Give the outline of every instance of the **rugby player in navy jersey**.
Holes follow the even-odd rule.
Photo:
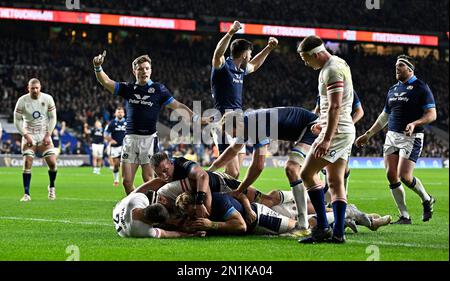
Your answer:
[[[161,108],[166,107],[173,109],[178,109],[188,113],[193,122],[197,122],[201,118],[195,114],[185,105],[179,102],[173,98],[169,90],[162,84],[157,82],[153,82],[150,78],[152,72],[151,63],[151,58],[147,55],[142,55],[133,60],[132,65],[132,70],[136,80],[136,83],[117,82],[109,78],[102,68],[102,64],[106,55],[106,51],[93,59],[94,70],[97,79],[103,87],[113,94],[123,97],[126,101],[127,123],[121,158],[122,166],[123,185],[127,194],[133,191],[134,177],[139,166],[141,166],[144,183],[152,179],[153,173],[150,163],[150,157],[159,150],[158,143],[156,126]]]
[[[414,167],[423,147],[424,131],[424,126],[436,120],[437,115],[434,97],[428,85],[414,75],[416,63],[414,59],[406,55],[399,55],[396,62],[396,78],[398,82],[389,88],[387,95],[384,109],[370,129],[356,139],[356,145],[365,146],[371,137],[380,131],[387,125],[388,129],[383,150],[390,190],[401,215],[395,224],[411,224],[412,222],[406,206],[404,189],[402,183],[414,191],[421,199],[423,207],[423,222],[428,221],[432,216],[435,199],[427,193],[421,181],[413,175]]]
[[[354,95],[351,114],[354,125],[355,124],[364,116],[364,111],[359,98],[356,91],[354,91],[353,94]],[[348,166],[348,161],[347,163],[344,179],[344,185],[347,196],[348,194],[348,179],[350,175],[350,170]],[[314,134],[318,135],[321,131],[321,127],[319,123],[317,123],[311,128]],[[320,114],[320,96],[318,96],[316,102],[316,106],[314,110],[312,111],[316,114]],[[325,184],[324,193],[326,194],[328,189],[328,185],[327,183]],[[321,171],[325,174],[327,174],[325,170]]]
[[[247,112],[245,115],[235,112],[226,113],[222,119],[223,127],[223,131],[232,136],[238,136],[236,142],[225,150],[213,163],[207,171],[214,171],[222,167],[235,157],[245,144],[253,145],[254,148],[252,161],[246,175],[235,192],[244,192],[250,185],[254,183],[264,169],[266,155],[271,140],[280,140],[296,142],[295,147],[289,154],[289,158],[285,169],[298,210],[298,226],[300,231],[297,235],[302,236],[309,234],[308,228],[307,211],[307,195],[299,175],[300,168],[303,164],[305,157],[316,137],[311,131],[311,126],[318,121],[318,116],[308,110],[298,107],[276,107],[278,108],[262,109]]]
[[[231,42],[230,51],[230,57],[226,58],[224,55],[234,34],[242,28],[241,24],[236,20],[232,25],[229,30],[217,44],[212,60],[211,81],[211,89],[215,107],[222,115],[227,111],[242,109],[242,96],[244,77],[245,76],[259,69],[271,51],[276,48],[278,44],[278,40],[273,37],[269,38],[267,46],[252,59],[252,51],[253,47],[252,43],[244,39],[237,39]],[[245,146],[237,156],[225,166],[225,173],[237,178],[239,177],[239,169],[245,155]],[[213,131],[214,141],[218,148],[219,153],[223,153],[228,146],[234,142],[232,138],[220,133],[220,130]]]
[[[91,130],[86,122],[84,125],[84,132],[86,135],[90,135],[91,139],[92,162],[93,164],[93,173],[100,175],[101,173],[101,168],[103,164],[104,146],[104,130],[100,121],[96,119],[94,126]]]
[[[120,160],[122,148],[123,140],[125,136],[127,123],[124,117],[125,115],[123,107],[117,107],[115,114],[115,118],[106,126],[105,131],[105,138],[109,143],[109,151],[110,149],[109,155],[112,159],[114,181],[113,185],[118,187],[119,183],[119,176]]]
[[[208,231],[209,233],[220,234],[280,234],[288,232],[295,228],[296,221],[278,213],[266,206],[258,203],[250,203],[246,196],[239,196],[239,201],[235,198],[226,193],[212,192],[212,199],[211,214],[207,217],[198,218],[195,213],[196,201],[194,196],[190,192],[185,192],[178,196],[176,202],[177,207],[193,220],[186,225],[190,227],[195,231]],[[245,220],[249,211],[256,212],[256,218],[252,221]]]
[[[196,196],[196,201],[199,205],[197,217],[205,217],[211,210],[211,192],[230,192],[238,188],[241,182],[230,176],[225,173],[215,172],[207,172],[201,168],[199,164],[182,157],[169,158],[165,152],[160,152],[153,155],[151,159],[151,165],[158,177],[168,183],[158,189],[158,195],[161,195],[169,201],[167,206],[171,208],[175,200],[178,195],[186,191],[193,192]],[[293,196],[287,192],[278,190],[274,190],[267,194],[263,194],[255,188],[251,186],[244,193],[251,202],[255,202],[263,204],[269,207],[283,203],[282,198],[287,201]]]

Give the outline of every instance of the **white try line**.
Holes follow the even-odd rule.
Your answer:
[[[120,201],[121,200],[120,198],[116,200],[100,199],[82,198],[62,197],[60,197],[56,200],[61,201],[67,200],[72,201],[84,201],[103,202],[107,202],[116,203]],[[9,196],[10,197],[0,197],[0,200],[15,200],[18,198]],[[45,198],[46,199],[41,199],[49,201]]]
[[[74,221],[64,220],[52,219],[34,218],[20,217],[16,217],[0,216],[0,220],[11,220],[28,221],[43,222],[56,223],[73,224],[90,225],[105,226],[112,227],[113,225],[112,223],[110,224],[100,222],[92,221]]]
[[[357,240],[351,239],[349,239],[345,242],[351,243],[369,245],[374,245],[379,246],[377,245],[392,246],[396,246],[412,248],[419,248],[440,249],[449,249],[448,245],[441,245],[433,244],[427,245],[412,243],[391,242],[386,242],[380,241],[374,242]]]

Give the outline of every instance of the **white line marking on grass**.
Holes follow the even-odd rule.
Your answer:
[[[91,221],[71,221],[67,220],[49,219],[37,218],[17,217],[8,217],[0,216],[0,220],[12,220],[31,221],[42,222],[57,223],[72,224],[91,225],[105,226],[112,227],[112,224],[108,224],[99,222]]]
[[[82,198],[74,198],[68,197],[64,197],[62,198],[57,199],[60,200],[64,200],[81,201],[91,201],[108,202],[116,202],[120,201],[120,199],[116,200],[99,199]]]
[[[441,245],[433,244],[427,245],[412,243],[391,242],[387,242],[379,241],[376,242],[372,241],[363,241],[359,240],[349,239],[350,240],[346,240],[346,242],[351,243],[369,245],[378,245],[393,246],[397,246],[413,248],[420,248],[441,249],[449,249],[448,245],[444,246],[445,245]]]

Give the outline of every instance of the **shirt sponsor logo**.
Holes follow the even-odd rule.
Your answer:
[[[148,106],[152,107],[153,105],[154,104],[150,101],[146,101],[146,100],[151,97],[147,95],[142,96],[138,94],[134,94],[134,97],[135,95],[136,99],[129,99],[129,103],[134,104],[148,105]]]

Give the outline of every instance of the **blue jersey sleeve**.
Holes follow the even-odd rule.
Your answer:
[[[122,98],[126,98],[130,95],[129,84],[125,82],[116,82],[115,84],[114,95],[124,97]]]
[[[422,106],[423,110],[425,110],[436,107],[435,102],[435,100],[430,88],[429,87],[428,85],[425,85],[424,90],[424,97]]]
[[[392,113],[391,112],[391,110],[389,106],[389,92],[386,97],[385,105],[384,109],[384,113],[385,112],[388,114]]]
[[[226,221],[233,213],[237,211],[233,205],[230,199],[231,198],[229,195],[221,193],[216,193],[216,192],[212,194],[212,212],[214,215],[212,218],[213,220]]]
[[[160,88],[159,88],[161,96],[160,103],[162,106],[166,106],[174,101],[174,99],[172,95],[168,89],[167,88],[167,87],[162,84],[159,84]]]
[[[354,97],[352,107],[352,111],[356,110],[357,108],[361,107],[361,103],[359,97],[356,92],[355,90],[354,93],[353,91]]]

